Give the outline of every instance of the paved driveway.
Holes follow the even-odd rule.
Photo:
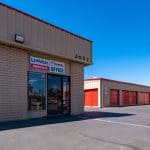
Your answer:
[[[13,122],[9,123],[0,123],[0,150],[63,150],[150,150],[150,106],[136,106],[134,107],[106,108],[100,109],[90,109],[86,108],[86,113],[82,115],[63,118],[46,118],[34,119],[26,121]]]

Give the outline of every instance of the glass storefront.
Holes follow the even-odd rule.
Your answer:
[[[47,109],[47,113],[48,115],[63,114],[70,114],[70,77],[61,75],[48,74],[33,72],[29,72],[28,75],[28,96],[29,106],[29,110],[42,110]]]
[[[28,74],[28,92],[29,110],[41,110],[46,108],[46,88],[45,83],[46,81],[45,74],[42,73],[30,72]]]
[[[47,99],[47,110],[48,114],[59,114],[61,113],[62,97],[61,99],[62,95],[61,80],[61,76],[52,75],[48,75],[48,84]]]
[[[65,76],[55,75],[48,75],[48,79],[47,77],[48,83],[47,100],[47,110],[48,114],[69,114],[70,110],[70,84],[69,77]]]

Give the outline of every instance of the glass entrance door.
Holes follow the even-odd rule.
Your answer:
[[[62,103],[61,99],[62,95],[61,80],[61,76],[52,75],[48,75],[48,84],[47,99],[47,113],[50,114],[61,114],[62,112]]]
[[[70,112],[70,78],[68,76],[52,75],[48,75],[48,80],[47,89],[48,87],[47,96],[47,111],[48,115],[63,114],[69,114]]]

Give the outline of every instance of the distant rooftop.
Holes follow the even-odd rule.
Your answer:
[[[84,81],[88,81],[97,80],[103,80],[113,82],[121,83],[130,85],[134,85],[146,87],[150,87],[150,86],[146,85],[145,85],[134,83],[127,82],[115,80],[103,78],[97,77],[92,77],[94,78],[90,78],[84,79]]]

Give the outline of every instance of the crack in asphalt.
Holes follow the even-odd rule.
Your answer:
[[[122,147],[134,150],[142,150],[142,149],[135,146],[132,146],[127,144],[123,144],[111,141],[106,140],[96,137],[85,134],[80,132],[79,134],[87,138],[94,139],[92,140],[100,141],[106,143],[110,143],[110,144],[122,146]]]

